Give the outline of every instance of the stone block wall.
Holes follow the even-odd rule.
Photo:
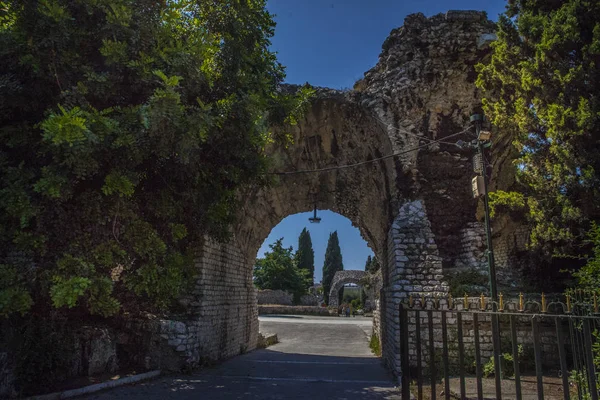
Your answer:
[[[195,286],[192,292],[182,297],[180,301],[187,309],[187,314],[174,316],[170,319],[144,320],[126,321],[126,330],[132,334],[144,332],[146,347],[146,364],[168,370],[176,370],[186,367],[193,367],[205,361],[223,360],[256,348],[258,333],[258,319],[257,294],[252,282],[252,270],[234,241],[230,243],[219,243],[206,238],[196,260],[197,273]]]
[[[486,251],[487,247],[486,242],[486,234],[484,224],[479,222],[471,222],[461,229],[458,235],[459,240],[458,249],[458,255],[454,267],[460,269],[476,270],[487,274],[487,264]]]
[[[198,306],[195,318],[188,322],[189,346],[186,352],[194,360],[201,357],[214,360],[225,359],[256,347],[258,331],[258,316],[256,290],[252,282],[252,270],[234,242],[225,244],[221,244],[207,239],[202,252],[196,263],[199,272],[194,293]]]
[[[331,283],[331,287],[329,295],[329,307],[339,307],[339,301],[338,294],[346,284],[352,283],[358,285],[363,291],[364,289],[368,298],[373,298],[373,294],[371,290],[364,287],[362,280],[368,274],[363,270],[344,270],[340,271],[337,271],[334,276]]]
[[[265,304],[286,305],[293,305],[293,295],[285,291],[281,290],[272,290],[266,289],[264,290],[257,290],[257,301],[259,305]]]
[[[417,316],[420,320],[421,362],[423,368],[428,370],[431,360],[429,342],[429,325],[433,324],[435,357],[434,362],[439,365],[442,359],[443,343],[442,312],[433,309],[433,303],[432,299],[426,299],[424,309],[420,305],[420,300],[416,300],[414,310],[424,310],[417,313],[411,309],[408,313],[408,330],[409,364],[410,368],[417,368]],[[524,346],[527,362],[533,363],[533,346],[534,340],[538,340],[541,344],[542,359],[544,366],[555,369],[559,368],[556,327],[552,318],[544,318],[537,315],[539,322],[539,336],[534,338],[532,328],[532,320],[533,314],[524,314],[515,318],[518,343]],[[457,311],[465,310],[461,298],[453,306],[454,311],[446,312],[447,334],[447,340],[450,360],[450,364],[458,366],[458,322]],[[492,323],[490,314],[478,314],[479,339],[482,365],[488,362],[493,356]],[[462,314],[462,330],[466,368],[472,367],[475,359],[475,339],[473,313],[465,312]],[[501,316],[499,319],[502,342],[510,343],[510,324],[507,316]],[[468,298],[469,309],[474,312],[479,306],[480,297]],[[448,309],[446,299],[440,299],[440,309]],[[515,305],[507,305],[506,311],[515,311]],[[563,331],[568,338],[568,327],[564,324]],[[431,321],[426,310],[432,310]],[[487,305],[490,299],[486,298]]]
[[[301,296],[300,301],[300,305],[305,306],[320,306],[323,301],[323,296],[321,295],[314,294],[310,293],[312,294],[308,294]]]
[[[519,251],[525,250],[529,235],[529,229],[525,226],[520,226],[500,235],[493,235],[494,257],[497,273],[497,281],[501,288],[508,289],[520,286],[520,269],[522,261],[518,255]],[[486,252],[487,248],[485,226],[483,222],[468,222],[457,236],[459,241],[457,257],[453,267],[458,271],[462,270],[477,271],[483,275],[488,276],[488,265]],[[453,272],[449,270],[443,272]]]
[[[385,322],[382,326],[382,338],[383,358],[392,371],[399,374],[401,370],[400,361],[400,332],[399,309],[400,303],[407,299],[409,295],[432,294],[445,295],[448,290],[448,284],[443,281],[442,264],[426,212],[424,204],[420,199],[403,204],[389,232],[387,247],[387,273],[384,277],[384,287],[382,291],[382,306],[380,311]]]
[[[520,273],[523,267],[524,259],[518,255],[521,252],[526,251],[526,247],[529,239],[530,229],[527,225],[519,225],[511,229],[504,229],[500,235],[496,235],[494,230],[493,240],[495,263],[497,267],[497,272],[500,283],[509,288],[517,286],[520,282]]]
[[[258,305],[283,305],[290,306],[294,305],[293,300],[293,296],[292,294],[282,290],[272,290],[266,289],[257,291],[257,299]],[[319,306],[323,300],[323,296],[312,293],[300,296],[299,305],[304,306]]]
[[[13,398],[19,394],[24,395],[34,394],[40,390],[51,391],[63,381],[76,377],[89,377],[116,372],[120,366],[118,357],[117,344],[117,335],[115,329],[99,325],[80,325],[73,323],[63,326],[56,332],[59,339],[48,342],[41,339],[42,343],[45,343],[44,350],[51,354],[44,357],[60,358],[61,362],[54,365],[52,370],[46,371],[46,376],[39,376],[43,368],[39,364],[38,354],[29,349],[22,353],[23,349],[31,346],[33,341],[40,343],[40,339],[28,336],[24,338],[27,327],[22,325],[11,326],[4,320],[2,335],[4,342],[0,351],[0,398],[4,399]],[[23,360],[30,360],[26,363],[36,371],[28,371],[26,376],[17,377],[17,365]],[[30,323],[40,326],[49,322],[40,319]],[[52,350],[51,345],[60,350]],[[19,367],[24,368],[24,364]]]
[[[290,314],[311,315],[328,316],[333,315],[337,315],[336,311],[327,307],[313,306],[295,306],[273,305],[259,305],[258,310],[260,315],[279,314]]]

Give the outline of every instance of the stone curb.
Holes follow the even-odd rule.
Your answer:
[[[161,370],[155,370],[144,373],[126,377],[112,381],[104,382],[87,386],[81,388],[75,389],[43,395],[29,397],[24,400],[46,400],[65,399],[92,393],[102,390],[121,386],[146,380],[157,377],[161,374]]]

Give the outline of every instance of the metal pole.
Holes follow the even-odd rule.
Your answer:
[[[481,173],[483,178],[485,219],[485,223],[487,246],[487,252],[490,287],[490,292],[493,304],[493,310],[496,311],[496,303],[498,299],[497,295],[496,276],[491,230],[490,221],[489,202],[487,184],[487,174],[485,160],[482,164],[482,171]],[[478,151],[484,161],[484,150],[482,141],[478,139]],[[478,122],[477,127],[478,135],[479,133],[480,126]]]
[[[485,161],[483,141],[479,139],[481,128],[481,120],[476,121],[477,145],[478,151],[482,161],[481,175],[483,179],[485,225],[486,233],[487,249],[488,267],[490,287],[491,302],[493,312],[497,311],[497,300],[498,302],[496,279],[496,273],[491,230],[489,206],[489,199],[487,185],[487,166]],[[492,317],[492,335],[494,351],[493,356],[494,360],[496,398],[499,400],[502,398],[501,392],[502,370],[501,366],[502,360],[500,356],[501,352],[501,348],[498,315],[494,314]]]

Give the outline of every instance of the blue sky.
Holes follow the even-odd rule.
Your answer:
[[[278,59],[286,68],[286,82],[300,84],[307,82],[313,85],[335,88],[350,88],[363,74],[377,63],[382,44],[392,29],[401,26],[406,15],[419,12],[429,16],[450,10],[485,10],[491,20],[495,20],[504,9],[506,1],[500,0],[269,0],[267,7],[274,16],[277,24],[272,42],[272,49],[278,53]],[[304,227],[310,230],[315,252],[315,281],[320,282],[325,249],[330,231],[338,231],[345,269],[363,269],[367,256],[373,254],[356,228],[352,227],[349,220],[337,214],[327,211],[320,212],[322,219],[321,224],[309,224],[308,219],[310,213],[296,214],[285,219],[274,228],[257,255],[262,256],[270,243],[283,236],[285,246],[297,247],[297,237]]]
[[[296,250],[298,246],[298,237],[304,227],[309,230],[315,254],[315,282],[319,282],[322,277],[322,269],[326,247],[330,233],[337,230],[345,270],[359,269],[364,270],[365,263],[368,255],[374,255],[362,238],[358,229],[353,227],[350,220],[329,210],[318,210],[318,216],[323,219],[317,224],[309,223],[308,218],[313,216],[313,212],[290,215],[274,228],[259,251],[259,256],[269,249],[268,245],[283,237],[283,242],[286,247],[292,246]]]
[[[482,10],[487,12],[490,19],[497,20],[497,16],[504,11],[506,2],[502,0],[268,0],[267,9],[274,15],[277,25],[272,42],[272,49],[278,52],[278,59],[286,68],[287,82],[301,84],[308,82],[313,85],[335,88],[351,87],[369,69],[377,63],[382,44],[392,29],[401,26],[406,15],[419,12],[429,16],[450,10]]]

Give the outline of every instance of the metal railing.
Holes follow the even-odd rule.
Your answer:
[[[539,300],[525,302],[523,294],[515,303],[507,302],[500,296],[498,304],[486,304],[485,298],[466,298],[456,303],[452,298],[423,297],[415,302],[411,297],[407,303],[400,305],[400,351],[402,399],[411,400],[411,393],[417,400],[442,398],[455,399],[513,398],[519,400],[526,398],[554,398],[588,400],[599,400],[600,362],[600,321],[597,294],[591,294],[587,297],[577,294],[566,297],[564,302],[548,299],[543,294]],[[498,324],[500,338],[496,339],[491,328],[494,321]]]

